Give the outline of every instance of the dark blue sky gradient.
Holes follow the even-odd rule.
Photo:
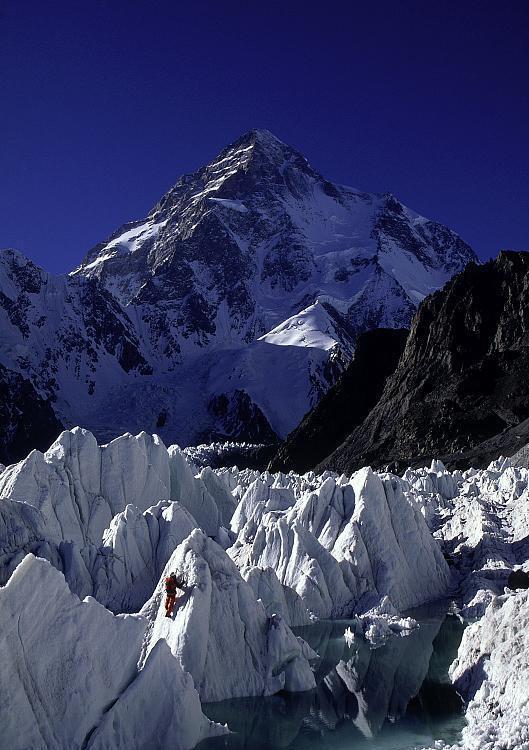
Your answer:
[[[50,271],[72,270],[90,247],[126,221],[142,217],[182,173],[194,170],[251,127],[267,127],[284,141],[296,145],[328,179],[372,191],[392,191],[409,206],[456,229],[485,259],[502,248],[529,249],[529,2],[508,0],[393,2],[279,2],[92,0],[46,1],[0,0],[0,245],[17,247]]]

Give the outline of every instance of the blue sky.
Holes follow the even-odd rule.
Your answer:
[[[206,163],[224,146],[252,127],[263,127],[302,150],[314,167],[334,181],[373,191],[391,191],[412,208],[457,230],[486,259],[502,248],[529,249],[529,2],[429,2],[259,2],[162,2],[142,0],[4,1],[0,3],[0,247],[15,246],[48,270],[63,272],[73,269],[88,249],[126,221],[142,217],[179,176]]]

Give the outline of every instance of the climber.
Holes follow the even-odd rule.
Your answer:
[[[177,601],[177,589],[184,590],[185,582],[182,576],[178,576],[174,571],[169,576],[165,578],[165,586],[166,598],[165,603],[166,617],[172,617],[174,607]]]

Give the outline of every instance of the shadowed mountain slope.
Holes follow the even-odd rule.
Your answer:
[[[0,365],[0,463],[9,464],[20,460],[34,449],[45,450],[64,428],[57,418],[49,401],[42,399],[37,393],[29,380],[25,379],[19,374]]]
[[[354,357],[336,385],[325,394],[315,408],[306,415],[300,424],[280,447],[270,464],[270,471],[294,471],[301,474],[311,469],[342,443],[353,429],[361,423],[379,399],[388,376],[394,371],[405,345],[408,334],[407,329],[377,329],[361,334],[358,339]]]
[[[319,469],[327,468],[349,472],[365,464],[379,466],[391,464],[394,469],[437,457],[453,464],[471,462],[478,466],[503,452],[511,455],[527,441],[527,430],[522,424],[529,416],[529,254],[521,252],[501,252],[497,258],[483,265],[471,264],[444,287],[422,303],[414,319],[404,352],[395,371],[387,381],[380,400],[366,418],[330,456],[319,464]]]

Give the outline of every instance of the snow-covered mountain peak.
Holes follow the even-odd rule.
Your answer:
[[[247,166],[254,163],[257,167],[261,166],[259,160],[268,162],[280,170],[296,161],[299,168],[307,164],[307,160],[298,150],[282,141],[269,131],[264,129],[252,129],[241,136],[223,150],[212,164],[229,156],[239,158],[241,165]]]
[[[20,323],[24,314],[24,307],[29,305],[27,294],[35,295],[39,293],[43,284],[48,280],[49,274],[35,264],[21,252],[15,249],[0,249],[0,308],[3,300],[8,309],[10,317]],[[0,352],[6,345],[7,331],[3,330],[4,336],[0,343]],[[24,303],[21,310],[17,310],[17,300],[22,294]]]
[[[345,353],[354,349],[354,341],[346,338],[342,340],[344,332],[336,320],[329,312],[324,303],[317,299],[315,303],[293,316],[289,318],[257,340],[278,346],[312,347],[326,351],[331,351],[339,341]]]
[[[17,371],[27,370],[39,393],[56,395],[62,405],[59,415],[64,424],[84,423],[105,440],[117,431],[150,429],[183,444],[221,436],[253,440],[275,433],[282,436],[295,427],[333,381],[353,352],[358,333],[375,327],[407,327],[418,303],[476,257],[471,248],[450,230],[411,211],[390,193],[367,193],[331,183],[313,169],[301,153],[265,130],[253,129],[242,135],[206,165],[180,178],[145,218],[126,224],[91,250],[71,277],[53,278],[25,263],[27,279],[12,267],[25,265],[11,260],[0,284],[0,305],[12,326],[12,343],[0,349],[2,364]],[[34,351],[24,346],[33,326],[49,326],[53,346],[43,347],[32,373]],[[68,367],[60,365],[63,336],[69,341]],[[80,360],[77,355],[79,334],[90,342]],[[30,285],[43,287],[38,300],[31,297]],[[52,373],[46,364],[51,358],[55,360]]]
[[[237,142],[244,143],[259,143],[266,147],[272,145],[272,146],[279,145],[279,146],[289,148],[286,144],[274,135],[270,130],[263,128],[252,128],[237,139]]]
[[[149,214],[149,218],[156,221],[167,218],[175,212],[182,213],[182,196],[191,203],[192,208],[212,209],[212,205],[204,202],[210,200],[223,200],[232,202],[231,208],[235,208],[235,202],[254,195],[269,200],[277,196],[277,192],[296,191],[304,180],[325,182],[322,177],[311,168],[305,158],[300,152],[276,138],[270,131],[254,129],[247,132],[225,148],[209,163],[195,172],[181,177],[177,182],[162,198]],[[190,218],[197,219],[194,212]],[[195,228],[196,220],[190,225]]]
[[[19,250],[12,248],[0,248],[0,268],[3,272],[12,274],[17,272],[19,270],[44,272]]]
[[[0,263],[12,263],[14,262],[20,265],[25,265],[29,264],[34,265],[32,261],[28,258],[20,251],[14,248],[0,248]]]

